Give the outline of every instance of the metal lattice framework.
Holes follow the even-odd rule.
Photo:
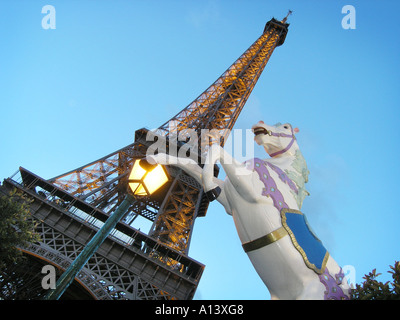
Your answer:
[[[287,33],[288,25],[285,18],[281,22],[273,19],[267,23],[263,33],[220,77],[196,99],[180,112],[153,132],[160,136],[168,137],[171,133],[175,135],[189,129],[197,131],[200,141],[202,129],[217,130],[220,136],[220,144],[223,146],[240,113],[276,46],[283,44]],[[135,142],[107,156],[50,180],[54,184],[111,214],[118,206],[126,194],[126,181],[129,170],[134,160],[145,156],[149,143],[145,141],[145,132],[137,133]],[[128,216],[128,221],[137,215],[141,215],[154,222],[151,233],[152,236],[182,252],[187,252],[190,241],[190,236],[194,220],[196,216],[196,207],[207,209],[206,199],[199,200],[202,196],[201,186],[193,187],[198,184],[194,181],[189,184],[182,185],[185,174],[180,172],[178,182],[173,182],[165,198],[161,202],[148,200],[144,203],[132,207]],[[194,180],[186,176],[185,181]]]
[[[138,230],[120,222],[77,276],[76,281],[94,299],[108,300],[128,299],[132,300],[153,299],[192,299],[204,268],[202,264],[159,242]],[[42,240],[38,243],[33,243],[20,249],[28,256],[38,257],[46,263],[51,264],[62,270],[67,269],[109,216],[101,210],[91,206],[25,169],[21,168],[17,175],[5,180],[0,192],[6,194],[14,188],[20,190],[31,200],[30,209],[33,218],[38,224],[37,230]],[[33,278],[41,279],[40,271],[35,274],[31,272],[28,278],[21,277],[23,283]],[[36,296],[27,298],[40,298],[43,294],[38,280],[35,288]],[[2,283],[9,281],[2,279],[4,274],[0,272],[0,296]],[[17,278],[16,283],[22,283]]]
[[[91,295],[99,299],[140,299],[191,298],[198,283],[204,266],[187,257],[195,218],[205,215],[209,203],[200,185],[194,179],[175,167],[168,165],[167,170],[172,180],[152,196],[141,200],[132,205],[123,221],[117,225],[116,230],[128,238],[127,242],[118,247],[119,240],[111,240],[110,246],[116,248],[121,260],[126,255],[134,257],[131,264],[125,266],[123,261],[117,261],[110,258],[111,252],[104,249],[107,245],[106,241],[87,264],[80,274],[81,282]],[[116,209],[125,197],[127,190],[127,178],[134,161],[145,156],[147,150],[153,142],[146,139],[149,130],[141,129],[136,131],[133,143],[102,158],[46,181],[21,167],[21,181],[8,180],[8,184],[13,185],[34,197],[37,205],[34,217],[43,223],[40,225],[43,242],[23,249],[28,254],[41,257],[62,269],[90,239],[90,229],[96,230],[96,226],[88,226],[84,223],[93,218],[104,222]],[[281,21],[274,19],[268,21],[261,36],[208,88],[183,110],[151,133],[159,138],[165,140],[167,150],[175,143],[173,138],[194,129],[200,142],[199,147],[211,142],[202,140],[202,130],[207,129],[217,132],[222,147],[275,48],[283,44],[288,30],[287,16]],[[137,216],[141,216],[153,222],[149,235],[145,235],[132,227]],[[153,279],[140,272],[147,269],[154,270]],[[181,292],[171,284],[171,279],[186,290]],[[136,240],[145,244],[146,249],[133,246]],[[198,157],[202,157],[205,149],[198,149]],[[84,239],[80,239],[81,231],[87,229]],[[180,148],[185,145],[184,141],[176,146]],[[54,215],[58,216],[54,223],[51,219]],[[135,267],[142,264],[141,269]]]

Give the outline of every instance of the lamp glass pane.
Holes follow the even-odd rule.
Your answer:
[[[129,180],[141,180],[143,176],[146,172],[146,170],[141,167],[139,163],[141,161],[135,161],[134,165],[131,171],[129,178]]]
[[[150,194],[151,194],[162,186],[168,181],[168,177],[165,172],[161,165],[157,165],[152,171],[147,174],[143,181]]]
[[[134,182],[133,184],[132,182],[128,184],[134,194],[137,195],[146,195],[146,193],[145,189],[144,189],[142,184]]]

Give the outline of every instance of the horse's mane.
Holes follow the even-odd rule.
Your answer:
[[[298,193],[292,192],[295,198],[299,208],[301,208],[304,198],[310,194],[305,188],[305,184],[308,180],[309,171],[307,167],[306,162],[300,150],[298,149],[295,154],[295,158],[291,166],[293,170],[285,169],[285,172],[288,176],[296,185],[298,189]]]

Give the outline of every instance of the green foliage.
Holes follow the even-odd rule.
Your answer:
[[[352,290],[352,299],[361,300],[400,300],[400,265],[399,261],[395,261],[394,266],[390,266],[391,271],[387,271],[392,274],[392,281],[388,281],[384,283],[377,281],[376,278],[382,273],[376,273],[376,269],[372,270],[369,274],[364,276],[365,281],[361,285],[357,284],[355,289]]]
[[[35,232],[36,223],[34,221],[31,217],[29,206],[31,202],[24,194],[18,192],[15,188],[8,196],[0,196],[0,270],[10,264],[18,262],[22,256],[22,252],[16,248],[25,245],[30,242],[38,242],[40,239],[39,234]]]

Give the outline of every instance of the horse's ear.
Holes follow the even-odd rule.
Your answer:
[[[299,133],[300,129],[299,131],[299,128],[295,127],[297,128],[294,128],[294,132],[295,134]]]

